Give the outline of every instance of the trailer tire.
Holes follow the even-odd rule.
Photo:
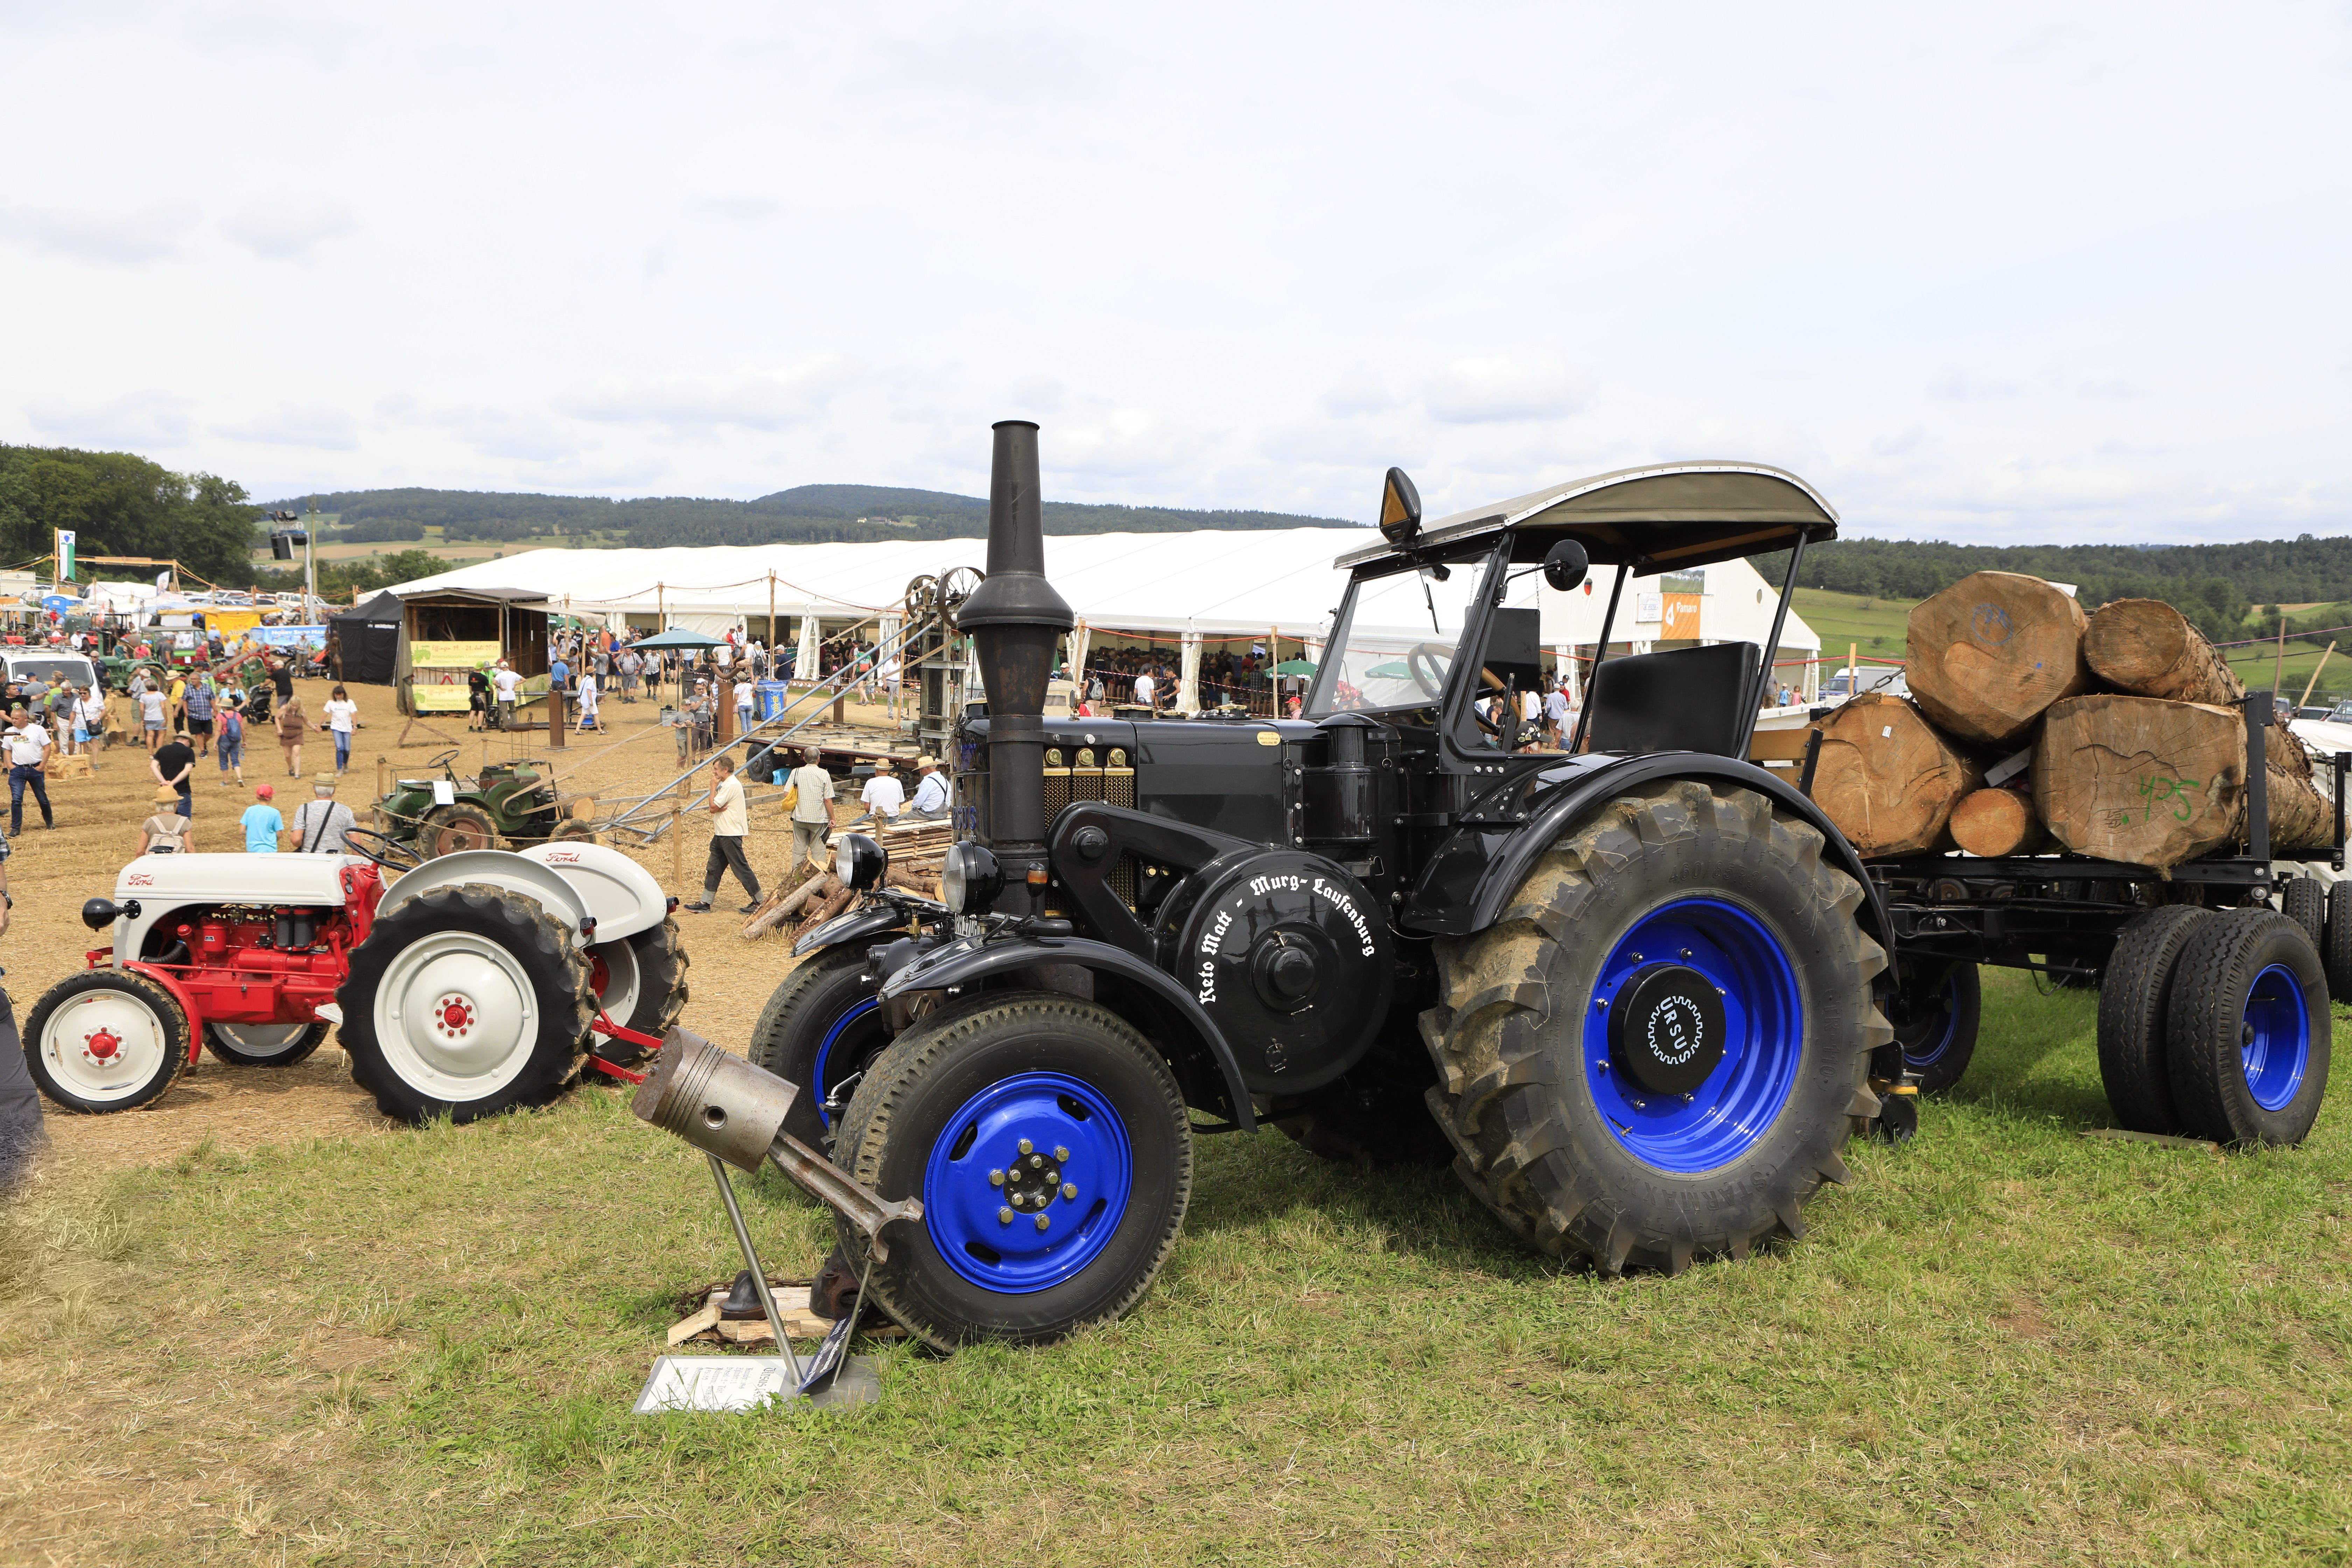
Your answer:
[[[2326,941],[2321,947],[2331,996],[2343,996],[2352,1000],[2352,879],[2336,882],[2329,889]]]
[[[825,1100],[868,1068],[892,1039],[880,1010],[876,984],[865,978],[864,946],[860,944],[820,950],[803,960],[772,992],[754,1027],[747,1051],[750,1062],[793,1084],[796,1091],[782,1130],[820,1151],[831,1148],[846,1100],[838,1111],[827,1112]]]
[[[354,1079],[388,1117],[415,1124],[444,1115],[457,1123],[550,1102],[576,1079],[595,1006],[587,959],[571,947],[570,933],[534,901],[487,884],[467,883],[426,891],[378,916],[369,937],[353,951],[337,1000],[346,1018],[340,1031]]]
[[[2101,1078],[2116,1121],[2127,1131],[2158,1135],[2177,1135],[2184,1125],[2174,1096],[2166,1040],[2166,1022],[2180,955],[2200,926],[2213,918],[2214,910],[2189,905],[2167,905],[2147,910],[2126,923],[2113,948],[2100,997],[2096,1033]]]
[[[2306,930],[2315,952],[2325,954],[2326,951],[2326,923],[2328,891],[2310,876],[2297,876],[2286,881],[2280,894],[2280,910]]]
[[[1871,1053],[1894,1038],[1871,994],[1886,955],[1856,921],[1863,888],[1824,859],[1820,829],[1752,791],[1682,779],[1617,797],[1564,833],[1543,856],[1488,931],[1437,943],[1444,1000],[1423,1023],[1444,1081],[1428,1097],[1458,1152],[1455,1172],[1507,1225],[1545,1252],[1587,1257],[1605,1275],[1637,1268],[1675,1273],[1701,1256],[1743,1258],[1761,1241],[1802,1234],[1801,1206],[1822,1182],[1848,1179],[1839,1151],[1853,1119],[1877,1113],[1865,1079]]]
[[[205,1025],[205,1044],[215,1056],[235,1065],[286,1068],[298,1064],[313,1055],[325,1039],[331,1026],[322,1020],[307,1025],[246,1025],[214,1022]]]
[[[2302,926],[2284,915],[2260,908],[2223,910],[2197,931],[2181,955],[2167,1016],[2166,1036],[2174,1096],[2184,1121],[2198,1134],[2221,1143],[2294,1145],[2308,1134],[2324,1100],[2330,1058],[2331,1011],[2325,971]]]
[[[1923,965],[1916,977],[1906,963],[1905,983],[1895,994],[1890,1020],[1903,1051],[1906,1069],[1918,1077],[1921,1095],[1937,1095],[1958,1083],[1970,1063],[1979,1030],[1981,1009],[1981,986],[1979,967],[1971,963],[1955,962],[1946,966]]]
[[[1055,993],[1005,993],[976,1007],[930,1016],[902,1034],[866,1073],[836,1137],[836,1163],[885,1197],[919,1197],[924,1218],[887,1231],[888,1257],[873,1264],[869,1297],[911,1332],[940,1350],[983,1340],[1028,1344],[1056,1340],[1086,1324],[1118,1319],[1143,1297],[1174,1248],[1189,1201],[1193,1173],[1192,1135],[1182,1094],[1164,1058],[1139,1033],[1107,1008]],[[865,1268],[866,1240],[844,1219],[835,1231],[853,1265]],[[1046,1162],[1032,1173],[1020,1168],[1033,1157]],[[1034,1175],[1034,1191],[1014,1184]]]
[[[99,1114],[152,1107],[191,1067],[190,1021],[184,1010],[163,986],[135,973],[98,969],[72,976],[52,987],[37,1001],[26,1021],[21,1038],[28,1069],[43,1094],[63,1109],[78,1114]],[[90,1038],[103,1032],[115,1037],[97,1059],[89,1058]],[[118,1057],[122,1059],[122,1082],[112,1082],[113,1068],[103,1064]]]

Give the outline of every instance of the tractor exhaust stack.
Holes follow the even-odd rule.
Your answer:
[[[957,614],[957,629],[971,634],[989,711],[988,838],[1008,889],[1025,889],[1028,909],[1036,908],[1047,863],[1043,784],[1045,742],[1044,707],[1057,642],[1075,625],[1073,612],[1045,578],[1037,425],[1013,419],[995,424],[985,580]]]

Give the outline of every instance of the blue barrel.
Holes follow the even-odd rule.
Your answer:
[[[787,706],[788,683],[779,680],[761,680],[754,684],[755,710],[758,720],[763,722],[782,717]]]

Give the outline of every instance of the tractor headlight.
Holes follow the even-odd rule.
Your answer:
[[[887,868],[887,854],[876,840],[864,835],[844,833],[835,842],[835,874],[844,887],[860,890],[868,889],[879,884]]]
[[[945,854],[941,877],[941,897],[950,910],[960,914],[977,914],[984,911],[993,901],[1002,886],[1001,872],[992,853],[981,845],[968,841],[955,844]]]

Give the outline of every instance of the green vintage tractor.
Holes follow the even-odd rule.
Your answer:
[[[470,780],[457,774],[451,763],[459,752],[456,747],[435,757],[430,765],[441,769],[441,778],[400,778],[376,807],[374,826],[388,838],[410,846],[426,859],[457,852],[571,839],[593,839],[594,830],[591,822],[567,815],[552,783],[535,769],[533,760],[488,764]]]

